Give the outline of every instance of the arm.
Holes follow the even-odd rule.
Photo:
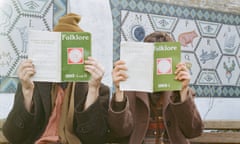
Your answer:
[[[101,81],[104,74],[104,68],[94,59],[90,57],[89,57],[87,61],[85,61],[85,70],[89,72],[91,74],[91,78],[88,83],[87,92],[87,94],[82,106],[76,108],[76,113],[75,111],[77,122],[77,130],[76,130],[82,142],[87,144],[98,143],[103,143],[106,137],[108,127],[107,124],[107,114],[108,104],[110,92],[108,87],[101,84]]]
[[[19,66],[18,71],[18,75],[20,82],[20,83],[15,94],[14,104],[12,109],[8,116],[8,117],[3,127],[3,131],[5,136],[6,136],[9,141],[14,143],[17,142],[15,141],[20,142],[27,138],[27,136],[30,132],[31,126],[32,128],[33,115],[31,112],[32,107],[33,103],[32,100],[34,88],[34,83],[29,79],[35,74],[35,70],[31,60],[24,60]]]
[[[174,114],[177,119],[177,120],[179,127],[186,138],[193,138],[201,135],[204,128],[204,126],[200,115],[198,111],[194,101],[195,94],[190,87],[186,94],[188,98],[183,102],[177,103],[172,103],[171,106],[172,109]]]
[[[128,136],[131,134],[133,127],[133,120],[132,113],[130,110],[129,105],[129,101],[127,97],[125,95],[124,97],[124,92],[119,89],[119,85],[120,81],[123,81],[127,79],[126,71],[127,69],[124,62],[120,60],[114,64],[114,68],[112,73],[113,81],[115,85],[116,91],[115,89],[115,94],[111,100],[111,102],[109,108],[109,113],[108,118],[110,129],[114,135],[115,135],[118,137],[123,137]]]
[[[187,93],[188,93],[190,78],[191,77],[187,68],[185,64],[186,63],[180,63],[178,64],[177,64],[176,68],[177,66],[177,68],[175,72],[176,76],[175,79],[181,81],[182,83],[182,88],[180,92],[180,102],[183,102],[190,97],[189,96]]]
[[[180,92],[175,92],[174,101],[173,100],[171,106],[177,119],[178,123],[179,126],[185,136],[185,137],[190,138],[195,137],[201,135],[201,134],[203,130],[203,124],[199,113],[194,102],[195,93],[189,87],[190,75],[186,66],[184,63],[180,63],[177,65],[177,69],[175,73],[176,75],[176,79],[182,82],[182,88]],[[180,99],[178,98],[176,97],[180,97]]]
[[[18,87],[15,95],[13,107],[8,115],[3,127],[3,132],[8,141],[14,144],[32,143],[41,132],[42,128],[43,128],[47,118],[47,114],[46,113],[50,114],[50,112],[45,112],[42,104],[42,100],[40,96],[40,92],[39,88],[37,84],[35,84],[35,86],[33,94],[34,107],[34,111],[30,112],[28,112],[25,106],[24,101],[24,97],[22,91],[22,86],[19,82]],[[46,89],[50,89],[52,87],[49,85],[45,86],[49,88]],[[46,91],[46,96],[50,95],[50,91],[47,95]]]
[[[85,60],[85,70],[91,74],[91,78],[89,82],[88,83],[89,87],[88,88],[88,92],[86,100],[84,106],[84,110],[85,110],[98,99],[99,94],[99,90],[101,83],[101,81],[104,75],[104,70],[103,66],[94,59],[91,57],[90,56],[86,62]]]
[[[116,102],[114,99],[115,96],[114,96],[111,101],[110,103],[108,115],[108,120],[111,133],[115,136],[113,137],[125,137],[130,135],[132,131],[134,126],[132,110],[131,112],[129,105],[129,101],[127,97],[126,97],[125,101],[121,102]]]
[[[18,69],[18,76],[22,86],[22,92],[24,99],[24,103],[25,107],[29,113],[31,110],[32,104],[33,106],[32,100],[34,88],[34,84],[32,80],[30,78],[35,74],[35,70],[34,66],[32,62],[32,60],[24,60],[20,65]]]
[[[75,113],[74,113],[76,122],[76,126],[75,130],[77,135],[83,143],[89,144],[100,143],[104,143],[104,142],[106,138],[108,128],[107,121],[107,112],[108,108],[109,96],[110,92],[108,87],[102,84],[100,87],[98,99],[94,101],[94,103],[90,105],[87,109],[84,109],[84,101],[82,104],[78,102],[77,106],[75,109]],[[80,99],[84,97],[83,95],[79,95]],[[82,87],[81,90],[83,90]]]
[[[13,107],[8,116],[3,126],[3,132],[4,136],[8,139],[8,141],[14,144],[19,143],[21,143],[28,138],[31,132],[32,131],[30,131],[33,126],[33,121],[34,115],[28,112],[25,106],[23,93],[22,92],[22,88],[20,84],[19,84],[16,92],[14,102]]]

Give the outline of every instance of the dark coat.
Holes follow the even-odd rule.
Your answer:
[[[146,134],[150,118],[150,114],[149,99],[148,94],[143,92],[125,92],[126,100],[125,106],[123,107],[118,103],[118,104],[112,100],[111,100],[109,112],[109,126],[112,134],[118,137],[123,137],[123,143],[134,144],[141,144]],[[190,90],[189,92],[188,90],[189,98],[182,103],[173,103],[170,97],[180,97],[179,92],[162,92],[161,96],[165,97],[163,105],[163,116],[164,124],[168,134],[171,144],[189,144],[187,138],[192,138],[201,135],[203,128],[203,124],[201,118],[197,109],[195,105],[193,97],[194,97],[194,93]],[[122,110],[119,109],[119,107],[122,107]]]
[[[13,144],[33,144],[43,133],[50,117],[52,109],[51,102],[51,93],[52,83],[42,82],[36,82],[35,85],[33,97],[34,103],[34,113],[29,113],[25,108],[23,100],[24,100],[21,86],[19,83],[15,97],[14,104],[12,109],[8,116],[6,121],[3,127],[3,132],[6,138]],[[76,135],[80,139],[83,144],[100,144],[105,142],[106,134],[108,129],[106,119],[107,121],[107,114],[108,104],[110,92],[108,86],[101,85],[98,100],[85,111],[83,111],[83,108],[88,90],[88,83],[76,83],[74,98],[75,98],[74,109],[74,118],[73,129]]]

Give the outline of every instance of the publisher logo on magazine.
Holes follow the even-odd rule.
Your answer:
[[[157,60],[157,75],[168,74],[172,74],[172,58],[159,58],[155,59]]]
[[[68,64],[83,64],[84,62],[84,49],[82,48],[67,48],[68,56]]]

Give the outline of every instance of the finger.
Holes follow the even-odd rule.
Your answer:
[[[123,81],[126,81],[128,77],[127,73],[124,71],[120,71],[116,72],[112,72],[112,78],[115,86],[118,87],[119,87],[119,83]]]
[[[119,77],[115,77],[113,81],[115,82],[113,83],[118,83],[122,81],[126,81],[126,77],[122,76],[117,76]]]
[[[181,62],[177,64],[176,67],[182,66],[186,66],[185,62]]]
[[[31,78],[29,77],[31,77],[36,73],[34,68],[26,68],[20,73],[19,78],[23,80],[27,80]]]
[[[119,60],[114,63],[114,67],[118,65],[125,65],[125,62],[123,60]]]
[[[97,66],[89,65],[85,65],[85,70],[91,74],[94,78],[98,78],[103,77],[104,73],[104,70],[101,68],[95,67]]]
[[[28,67],[33,67],[33,65],[32,60],[28,60],[30,59],[26,60],[23,60],[19,66],[18,70],[21,71],[25,68]]]
[[[188,72],[182,71],[180,72],[176,75],[175,79],[182,81],[183,80],[189,80],[191,76],[190,75]]]
[[[85,60],[85,64],[89,65],[93,65],[97,62],[96,61],[94,58],[90,57],[89,56],[87,60]]]
[[[29,73],[31,77],[33,73],[34,75],[36,71],[35,72],[35,68],[33,64],[24,64],[24,66],[23,64],[21,68],[19,68],[18,73],[19,78],[23,78],[26,74],[26,73],[30,72]]]
[[[26,81],[30,80],[31,78],[35,73],[34,71],[27,71],[23,76],[21,80]]]
[[[121,61],[117,61],[119,62],[115,63],[114,68],[112,72],[113,72],[113,75],[115,75],[120,71],[127,71],[128,70],[126,64],[125,66],[125,62]]]
[[[115,73],[113,73],[113,77],[122,77],[126,79],[128,78],[128,76],[126,72],[124,71],[119,71]]]
[[[99,64],[101,63],[97,63],[93,66],[95,66],[95,71],[99,73],[103,73],[104,74],[105,73],[105,69],[104,69],[103,65]]]
[[[85,65],[84,68],[85,66],[85,70],[91,74],[95,71],[95,67],[91,65]]]
[[[113,70],[113,71],[117,72],[122,70],[123,71],[127,71],[128,70],[126,66],[127,65],[116,65]]]
[[[176,74],[177,74],[182,71],[189,72],[189,69],[185,66],[187,65],[179,65],[176,70],[175,73]]]
[[[25,59],[27,60],[23,60],[23,62],[21,64],[22,67],[28,67],[33,65],[33,61],[30,59]]]
[[[103,71],[105,71],[103,66],[98,64],[94,65],[85,65],[87,69],[88,69],[93,73],[100,74],[105,72]]]
[[[104,69],[100,67],[99,69],[99,67],[95,67],[94,71],[93,72],[94,77],[98,78],[102,78],[104,75]]]
[[[104,67],[93,58],[92,57],[88,57],[88,60],[85,61],[85,65],[88,67],[86,68],[91,68],[89,70],[93,72],[100,73],[104,73]],[[90,67],[88,66],[87,65],[90,65]]]
[[[189,80],[190,80],[190,77],[185,75],[183,75],[176,78],[176,79],[180,81]]]
[[[92,65],[98,69],[102,71],[104,71],[104,67],[100,64],[93,58],[92,57],[88,57],[88,60],[85,61],[85,65]]]

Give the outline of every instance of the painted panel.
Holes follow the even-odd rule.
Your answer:
[[[20,63],[22,59],[26,59],[27,57],[26,50],[27,52],[27,37],[28,37],[27,33],[29,29],[52,31],[53,27],[57,22],[60,17],[67,13],[67,1],[65,0],[8,0],[10,1],[5,1],[0,4],[0,44],[1,42],[0,51],[0,93],[12,93],[16,91],[17,83],[18,82],[17,75],[17,68]]]
[[[113,61],[119,60],[119,47],[120,41],[143,41],[143,37],[154,31],[164,31],[169,33],[173,37],[175,41],[179,41],[181,44],[182,56],[182,61],[186,62],[191,74],[192,78],[190,82],[192,88],[195,90],[198,97],[240,97],[240,75],[239,71],[240,67],[240,53],[239,55],[240,41],[239,35],[240,29],[240,16],[235,14],[226,13],[189,7],[179,6],[158,2],[142,0],[133,0],[129,1],[125,0],[117,1],[119,0],[110,0],[114,25],[114,57]]]

